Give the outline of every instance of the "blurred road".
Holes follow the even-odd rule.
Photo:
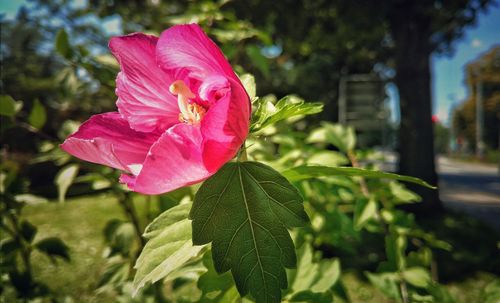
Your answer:
[[[465,212],[488,223],[500,231],[500,178],[498,172],[498,168],[494,165],[464,162],[453,160],[443,156],[439,156],[437,161],[438,167],[440,195],[441,199],[446,207],[452,209]]]
[[[479,219],[500,231],[500,178],[497,165],[491,164],[487,164],[464,162],[451,159],[445,156],[437,156],[437,169],[439,176],[439,183],[440,197],[445,207],[447,208],[466,213]],[[384,161],[379,164],[381,169],[387,171],[397,171],[397,154],[391,152],[383,151]]]

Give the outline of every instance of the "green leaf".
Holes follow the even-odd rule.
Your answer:
[[[431,278],[429,272],[425,269],[421,267],[412,267],[406,269],[402,272],[403,278],[410,284],[417,287],[424,288],[431,282]]]
[[[21,224],[20,229],[22,237],[28,242],[32,242],[37,232],[37,230],[36,226],[33,225],[27,221],[22,221]]]
[[[192,204],[181,204],[169,209],[160,215],[147,227],[143,236],[148,239],[148,241],[136,262],[135,267],[137,270],[135,275],[133,284],[135,293],[147,283],[149,282],[153,283],[167,276],[174,271],[180,268],[190,260],[198,256],[204,246],[193,246],[191,239],[191,224],[187,217]]]
[[[43,204],[48,202],[48,199],[47,199],[43,197],[30,194],[17,194],[19,195],[15,195],[14,197],[17,202],[24,203],[31,205]]]
[[[287,281],[285,269],[295,267],[296,259],[294,245],[286,228],[304,226],[309,220],[304,210],[300,193],[288,181],[272,168],[257,162],[237,162],[227,164],[201,186],[195,197],[190,216],[193,228],[193,243],[197,245],[212,242],[212,251],[215,268],[219,274],[231,270],[238,290],[243,297],[249,292],[258,302],[280,302],[281,290],[287,288]]]
[[[15,101],[11,96],[7,95],[1,95],[0,98],[0,115],[12,117],[13,116],[20,110],[22,106],[22,102],[20,101]]]
[[[70,261],[69,249],[60,238],[53,237],[43,239],[35,244],[36,249],[46,254],[50,257],[60,257],[66,260],[66,261]]]
[[[58,173],[55,178],[55,183],[58,188],[58,199],[61,203],[65,201],[65,197],[68,190],[78,173],[79,167],[79,166],[75,164],[71,164],[62,168]]]
[[[437,188],[418,178],[379,171],[370,170],[361,168],[347,167],[335,167],[303,165],[286,170],[282,173],[289,181],[294,182],[313,178],[329,176],[358,176],[368,178],[390,179],[409,182],[433,189]]]
[[[305,243],[298,252],[299,257],[297,269],[291,275],[292,284],[291,289],[292,298],[295,298],[297,294],[308,290],[311,293],[321,293],[326,292],[332,288],[338,280],[340,276],[340,263],[338,259],[333,259],[331,260],[325,259],[318,262],[313,262],[313,250],[310,244]]]
[[[33,127],[37,129],[41,129],[45,124],[46,120],[46,111],[44,107],[40,102],[39,100],[35,100],[34,104],[29,116],[28,117],[28,121]]]
[[[390,190],[392,194],[399,203],[410,203],[417,202],[421,201],[421,197],[415,193],[409,190],[403,185],[399,183],[395,182],[390,182],[389,187]]]
[[[371,219],[376,217],[377,205],[376,201],[373,198],[367,199],[362,198],[357,201],[354,212],[354,224],[356,229],[359,230],[365,225],[367,221]]]
[[[365,274],[368,278],[372,285],[373,285],[379,290],[387,296],[392,299],[397,300],[401,300],[399,291],[398,284],[399,279],[396,273],[384,273],[376,274],[365,272]]]
[[[323,122],[321,127],[313,131],[309,136],[305,142],[312,143],[328,143],[333,145],[343,152],[346,153],[353,150],[356,144],[356,138],[354,130],[352,127],[346,127],[342,125]]]
[[[107,285],[120,285],[128,279],[130,272],[130,265],[128,260],[116,256],[108,259],[105,269],[105,271],[101,274],[97,283],[97,288],[105,287]]]
[[[397,235],[393,233],[385,237],[385,247],[388,260],[392,270],[401,270],[405,268],[406,264],[405,254],[407,245],[407,240],[405,236],[401,235]]]
[[[203,263],[207,269],[207,272],[200,276],[197,284],[202,293],[199,303],[214,303],[237,302],[239,295],[229,272],[224,273],[219,275],[216,271],[213,264],[211,252],[207,252],[203,258]]]
[[[128,222],[121,221],[117,219],[111,219],[106,225],[104,229],[104,234],[107,241],[111,249],[109,256],[117,254],[128,255],[136,237],[136,234],[132,223]]]
[[[330,293],[317,293],[307,290],[294,294],[290,299],[289,302],[301,302],[320,303],[330,303],[333,301],[332,294]]]
[[[297,116],[316,114],[322,111],[323,105],[324,104],[318,103],[307,102],[295,96],[291,95],[281,99],[275,104],[264,98],[260,101],[254,116],[254,121],[251,126],[251,132],[256,132],[261,130],[282,120]]]
[[[488,303],[496,303],[500,302],[500,279],[496,278],[498,279],[495,279],[486,286],[483,290],[481,296],[481,302]]]
[[[67,59],[70,59],[73,53],[73,51],[69,42],[69,38],[67,33],[64,29],[60,29],[55,38],[55,48],[60,55]]]
[[[345,165],[349,163],[349,161],[346,156],[338,152],[334,151],[324,150],[316,152],[306,159],[308,165],[319,165],[337,167],[341,165]]]
[[[248,94],[251,101],[252,101],[253,103],[256,98],[256,88],[255,79],[253,75],[247,73],[240,76],[240,79],[244,87]]]

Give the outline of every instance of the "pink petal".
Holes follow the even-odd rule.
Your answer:
[[[92,116],[88,121],[81,125],[77,132],[66,139],[61,148],[72,155],[83,160],[104,165],[123,170],[128,172],[132,172],[130,165],[142,164],[150,147],[158,138],[159,134],[151,133],[147,134],[131,129],[127,121],[122,118],[118,112],[111,112]]]
[[[177,25],[163,31],[159,39],[156,54],[159,65],[166,71],[175,71],[175,74],[187,70],[190,77],[200,80],[210,75],[217,74],[222,74],[229,78],[237,79],[231,67],[218,47],[203,31],[197,24],[190,24],[188,25]]]
[[[249,97],[240,82],[230,79],[230,90],[226,94],[210,107],[201,123],[201,130],[204,139],[202,150],[203,161],[209,171],[216,171],[223,165],[234,157],[245,140],[248,134],[250,117]]]
[[[128,175],[122,175],[120,180],[128,185],[134,191],[146,194],[158,194],[171,191],[178,188],[199,182],[211,176],[214,172],[209,172],[204,165],[201,149],[202,143],[202,135],[199,127],[186,124],[177,124],[166,131],[156,143],[151,148],[141,170],[140,174],[136,177]]]
[[[119,111],[129,122],[132,128],[139,131],[147,132],[157,130],[165,130],[172,125],[178,122],[178,116],[179,112],[176,99],[168,90],[169,86],[174,80],[169,75],[159,68],[156,62],[155,53],[158,38],[140,33],[137,33],[125,36],[114,37],[110,40],[109,47],[114,55],[120,63],[121,71],[118,75],[116,93],[119,98],[117,104]]]

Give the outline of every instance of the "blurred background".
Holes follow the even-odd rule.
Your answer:
[[[178,192],[158,197],[145,197],[126,192],[116,184],[116,171],[79,161],[61,151],[57,146],[84,121],[94,114],[116,110],[115,79],[119,67],[106,46],[111,36],[143,31],[157,36],[170,25],[198,22],[221,48],[238,74],[254,74],[258,95],[277,99],[293,94],[307,101],[324,103],[323,112],[302,121],[295,130],[302,139],[323,121],[354,127],[361,164],[416,177],[438,186],[438,191],[407,186],[422,198],[420,203],[397,206],[414,216],[423,229],[451,244],[451,250],[433,252],[439,266],[431,267],[433,279],[439,280],[458,302],[485,302],[486,285],[495,285],[496,296],[490,302],[499,302],[500,244],[500,8],[498,2],[485,0],[435,1],[316,1],[296,0],[274,1],[181,1],[7,0],[0,3],[1,41],[1,129],[2,255],[2,284],[12,285],[1,290],[5,298],[50,298],[67,302],[109,302],[127,299],[126,282],[130,280],[130,268],[143,241],[140,236],[144,227],[155,215],[177,203],[187,192]],[[359,273],[375,268],[379,261],[355,262],[359,246],[348,253],[335,250],[346,243],[340,242],[330,247],[324,243],[316,243],[315,248],[328,257],[339,257],[346,269],[341,278],[352,302],[390,302],[399,300],[385,297]],[[376,252],[381,248],[364,235],[359,241]],[[274,151],[267,158],[278,159],[284,155]]]

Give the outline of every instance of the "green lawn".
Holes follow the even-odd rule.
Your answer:
[[[95,290],[97,281],[104,268],[104,240],[102,231],[107,221],[113,218],[124,218],[123,212],[117,202],[111,195],[100,195],[71,199],[64,204],[52,203],[28,206],[23,211],[23,216],[38,227],[37,239],[52,236],[60,237],[69,247],[72,260],[68,263],[59,260],[55,266],[45,255],[34,252],[33,259],[35,277],[44,282],[52,289],[62,295],[68,295],[74,298],[76,302],[109,302],[109,298],[96,294]],[[480,302],[479,298],[482,290],[486,284],[495,279],[494,275],[480,272],[459,282],[453,282],[448,285],[448,289],[459,302],[468,303]],[[385,297],[365,281],[361,280],[354,272],[349,272],[343,275],[343,281],[353,302],[389,302]],[[141,213],[144,208],[144,200],[140,199],[134,203]]]
[[[35,252],[33,256],[33,262],[35,278],[45,282],[54,290],[63,295],[69,295],[81,302],[96,302],[95,285],[103,269],[104,261],[103,255],[104,241],[102,231],[107,221],[112,218],[124,218],[122,211],[115,199],[108,195],[95,196],[73,199],[63,204],[53,203],[29,206],[24,209],[23,215],[38,228],[37,239],[50,236],[60,237],[70,248],[71,262],[58,261],[56,266],[46,256]]]

